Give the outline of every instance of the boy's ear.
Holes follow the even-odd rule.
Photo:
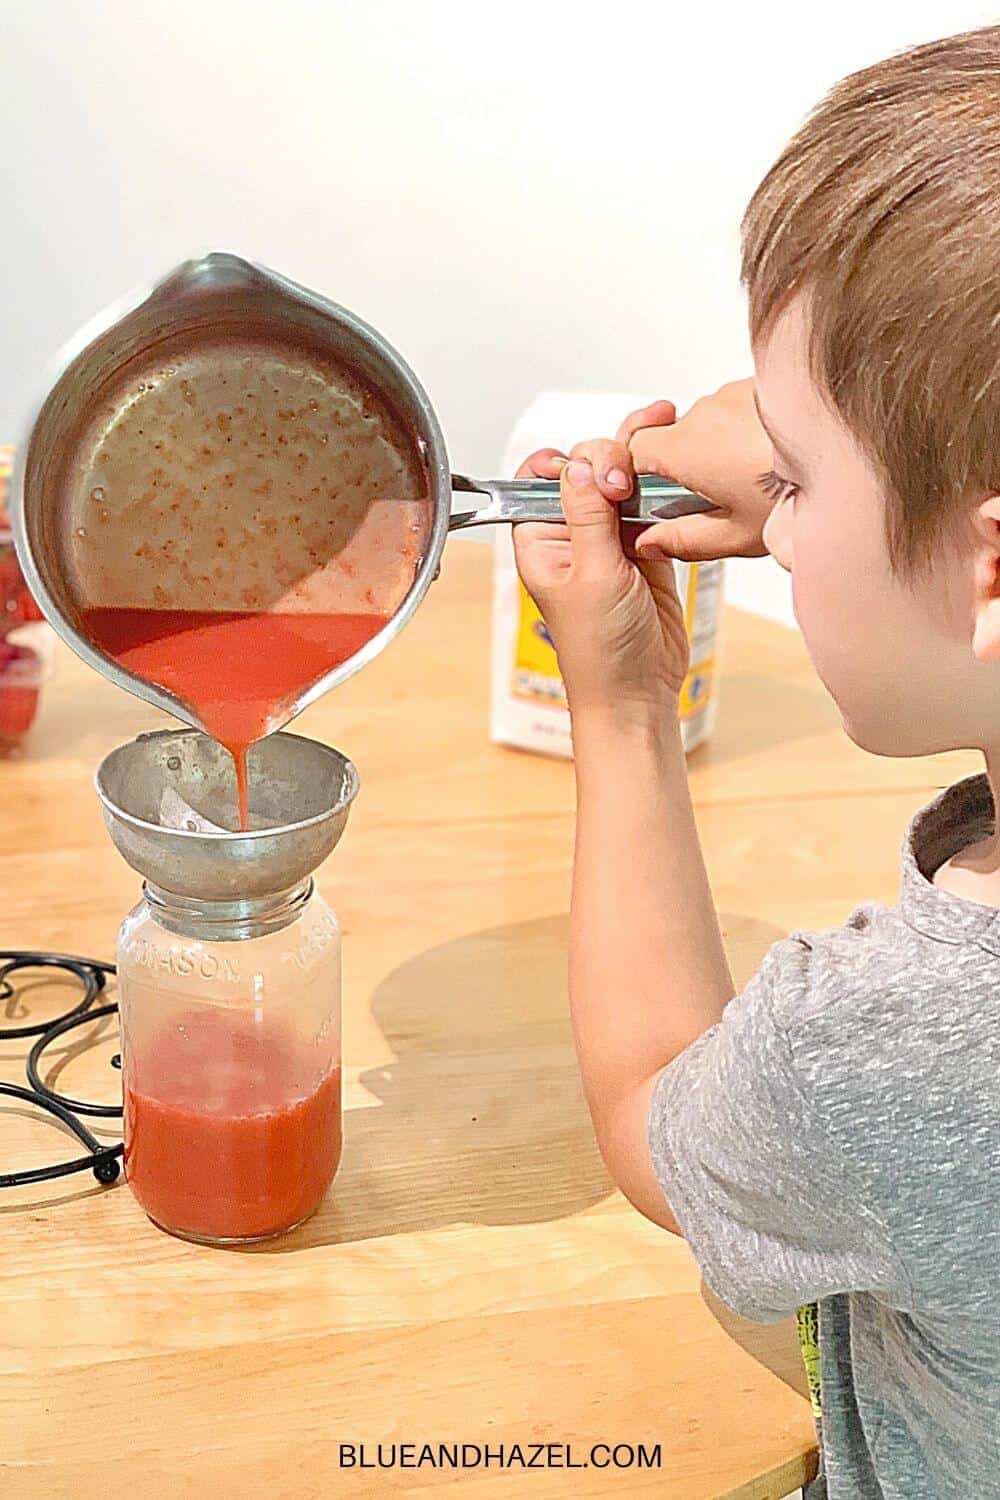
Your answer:
[[[991,494],[977,504],[974,513],[975,536],[974,571],[974,618],[973,651],[977,659],[984,662],[1000,660],[1000,495]]]

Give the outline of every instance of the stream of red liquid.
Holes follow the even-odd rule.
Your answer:
[[[207,731],[234,757],[241,829],[248,828],[247,750],[273,728],[283,709],[291,705],[316,680],[357,653],[388,621],[384,615],[190,611],[131,608],[101,608],[84,611],[82,630],[101,650],[140,677],[172,692],[192,707]]]

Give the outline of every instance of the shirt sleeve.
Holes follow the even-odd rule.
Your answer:
[[[771,1321],[794,1311],[800,1304],[845,1291],[867,1290],[893,1296],[900,1283],[889,1233],[868,1204],[831,1132],[823,1126],[821,1101],[808,1098],[794,1067],[792,1039],[774,1017],[775,996],[782,996],[781,1014],[795,1013],[789,991],[808,991],[816,956],[809,945],[793,937],[775,946],[746,990],[726,1007],[722,1020],[674,1059],[657,1080],[649,1112],[649,1143],[653,1164],[668,1202],[710,1287],[736,1312],[758,1321]]]

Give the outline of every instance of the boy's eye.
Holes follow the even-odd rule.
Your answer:
[[[775,501],[793,499],[799,492],[799,486],[779,475],[772,469],[758,477],[758,483],[766,495]]]

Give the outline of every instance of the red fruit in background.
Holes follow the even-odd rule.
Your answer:
[[[24,581],[13,546],[0,530],[0,636],[18,625],[43,618]],[[2,515],[0,515],[0,528],[2,528]]]
[[[0,638],[0,750],[19,744],[33,724],[37,712],[41,674],[41,663],[37,653],[25,646],[16,645]]]
[[[14,450],[10,445],[0,445],[0,637],[18,625],[43,619],[41,612],[31,595],[22,576],[14,549],[8,512],[9,484],[13,466]]]
[[[0,633],[21,621],[17,616],[17,596],[21,587],[21,577],[17,559],[12,547],[3,543],[0,538]]]
[[[14,452],[10,447],[0,446],[0,758],[17,748],[32,726],[38,710],[40,684],[44,675],[42,658],[28,645],[14,645],[7,637],[15,628],[43,618],[24,581],[13,545],[7,508],[8,490]]]

